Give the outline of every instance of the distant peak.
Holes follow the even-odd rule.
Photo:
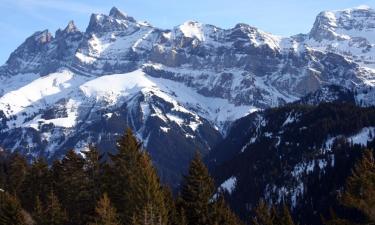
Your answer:
[[[35,32],[29,39],[31,38],[32,40],[37,42],[41,44],[47,43],[51,41],[52,39],[53,38],[51,33],[46,29],[46,30]]]
[[[64,32],[69,33],[77,32],[78,30],[78,29],[75,24],[73,20],[70,20],[68,24],[64,30]]]
[[[115,18],[115,19],[126,20],[133,22],[136,22],[134,18],[130,16],[129,16],[125,13],[124,13],[121,11],[116,7],[112,7],[110,11],[109,16]]]

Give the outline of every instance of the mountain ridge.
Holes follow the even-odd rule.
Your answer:
[[[11,54],[5,65],[0,68],[1,111],[0,144],[5,148],[25,154],[32,158],[43,156],[53,160],[71,148],[82,150],[90,143],[97,143],[106,152],[111,152],[115,147],[109,144],[127,127],[132,128],[139,139],[143,141],[164,179],[175,184],[195,151],[199,148],[205,155],[223,138],[234,121],[254,111],[287,104],[298,100],[327,86],[336,85],[352,91],[354,100],[359,105],[373,105],[375,101],[374,81],[375,73],[371,59],[375,42],[354,35],[344,40],[313,40],[307,35],[294,36],[285,38],[273,35],[246,24],[237,24],[234,28],[226,29],[193,21],[189,21],[171,29],[160,29],[134,19],[116,8],[111,8],[109,15],[93,13],[85,32],[79,31],[72,21],[63,29],[59,29],[54,36],[47,30],[33,34]],[[342,53],[342,46],[350,45],[353,52]],[[367,8],[368,15],[372,18],[373,10]],[[367,11],[358,8],[350,13]],[[326,96],[318,96],[319,101]]]

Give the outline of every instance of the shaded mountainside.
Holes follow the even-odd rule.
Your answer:
[[[375,131],[375,107],[363,108],[347,103],[323,103],[317,106],[292,104],[282,107],[254,113],[235,122],[228,134],[227,138],[214,149],[207,158],[212,172],[217,182],[218,186],[227,191],[227,197],[235,210],[245,219],[246,219],[261,197],[269,203],[278,204],[285,203],[291,206],[296,219],[303,224],[321,224],[321,215],[329,217],[329,207],[338,208],[336,198],[352,168],[365,146],[375,147],[374,135]]]
[[[337,97],[338,90],[327,87],[335,84],[339,90],[347,90],[354,94],[349,100],[363,106],[370,106],[375,103],[373,49],[375,41],[372,37],[375,31],[373,24],[375,18],[373,9],[363,7],[319,14],[310,34],[287,37],[279,37],[246,24],[239,24],[227,30],[211,25],[190,21],[170,29],[160,29],[146,22],[139,21],[114,7],[108,14],[93,14],[85,31],[80,31],[71,20],[65,29],[60,29],[53,34],[46,30],[34,33],[11,54],[5,65],[0,67],[0,145],[10,151],[19,151],[30,159],[42,156],[51,161],[62,156],[68,149],[84,150],[89,143],[95,143],[105,152],[115,152],[112,143],[125,127],[130,127],[149,151],[164,181],[176,186],[181,173],[186,170],[188,162],[197,148],[205,155],[223,139],[232,122],[255,111],[282,105],[299,100],[306,95],[314,92],[321,94],[308,97],[314,104]],[[351,52],[341,51],[348,45]]]

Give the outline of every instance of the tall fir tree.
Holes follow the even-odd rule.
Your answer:
[[[206,167],[202,161],[199,153],[197,153],[194,158],[191,162],[187,176],[185,176],[182,183],[181,194],[182,205],[184,210],[186,214],[187,221],[189,225],[205,225],[212,224],[213,210],[212,198],[214,194],[215,189],[213,180],[210,176]]]
[[[70,150],[60,162],[54,162],[53,168],[54,190],[67,212],[69,220],[68,224],[77,225],[84,225],[88,223],[90,219],[90,215],[93,211],[95,204],[89,204],[93,202],[90,199],[90,193],[88,187],[88,178],[84,170],[84,160],[81,156],[74,152],[74,150]]]
[[[96,212],[95,221],[92,225],[120,225],[119,218],[115,208],[113,207],[112,206],[109,198],[107,194],[105,192],[98,202],[95,211]]]
[[[10,162],[8,176],[7,184],[8,184],[7,190],[12,194],[18,195],[21,191],[21,187],[25,179],[28,169],[28,165],[26,159],[21,155],[17,153],[16,153],[11,157]]]
[[[163,190],[155,170],[147,153],[144,152],[141,145],[133,135],[131,130],[127,129],[124,135],[117,141],[118,151],[117,155],[111,155],[111,166],[108,173],[111,178],[106,181],[109,195],[117,209],[123,223],[127,224],[136,223],[143,224],[145,221],[153,225],[156,220],[165,224],[167,219],[167,210],[164,204],[164,195]]]
[[[263,199],[261,199],[258,204],[256,208],[254,210],[254,214],[255,214],[252,220],[252,224],[255,225],[273,225],[275,221],[275,213],[273,213],[271,209],[266,203]]]
[[[285,204],[284,203],[277,217],[277,219],[275,223],[273,224],[282,225],[294,225],[294,222],[292,217],[290,213],[290,211],[287,205]]]
[[[375,162],[373,152],[372,150],[365,150],[361,158],[355,164],[350,176],[347,178],[344,193],[339,198],[339,202],[345,209],[347,213],[338,215],[331,209],[330,219],[328,220],[324,218],[322,219],[324,224],[331,225],[368,224],[375,224]]]
[[[31,211],[34,207],[34,203],[36,202],[36,198],[39,198],[40,201],[45,202],[47,199],[47,194],[50,192],[52,185],[50,173],[47,162],[41,158],[35,161],[31,166],[27,173],[24,181],[21,187],[22,192],[20,194],[20,198],[23,206],[26,210]]]
[[[354,209],[359,212],[365,217],[366,223],[375,223],[375,162],[373,152],[372,150],[365,150],[361,158],[355,165],[352,173],[347,180],[346,185],[345,191],[340,201],[344,206]]]
[[[215,199],[214,209],[213,224],[218,225],[239,225],[243,224],[238,217],[234,214],[225,201],[225,199],[223,193],[218,193],[218,196],[216,200]]]
[[[68,220],[65,210],[62,207],[58,198],[53,192],[54,191],[50,191],[50,193],[48,194],[46,202],[44,206],[43,205],[41,201],[37,197],[36,201],[33,216],[35,221],[37,225],[63,225],[67,224]]]
[[[84,158],[84,171],[86,175],[87,181],[87,191],[89,194],[88,204],[94,206],[102,195],[103,186],[102,188],[103,172],[102,156],[94,145],[90,145],[88,151],[84,152],[85,157]],[[91,214],[95,214],[94,213],[95,208],[93,207],[90,209],[92,210]]]

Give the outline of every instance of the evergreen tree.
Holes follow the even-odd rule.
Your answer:
[[[107,181],[109,195],[113,201],[115,206],[118,210],[121,220],[125,223],[138,223],[142,224],[146,222],[150,224],[155,224],[156,221],[165,224],[167,219],[167,210],[164,204],[164,193],[155,170],[147,153],[144,152],[140,144],[133,135],[130,129],[127,129],[124,135],[118,140],[118,154],[111,156],[112,166],[111,164],[109,175],[112,178]]]
[[[95,223],[91,224],[94,225],[120,225],[119,219],[115,208],[113,208],[107,194],[105,192],[98,202],[95,210],[96,212]]]
[[[255,215],[252,221],[252,224],[257,225],[273,225],[275,221],[275,214],[270,212],[272,211],[271,210],[265,202],[265,201],[261,199],[258,204],[254,211]]]
[[[341,203],[345,206],[354,209],[358,211],[365,216],[368,223],[375,223],[375,163],[373,153],[371,150],[365,150],[362,158],[356,164],[352,172],[351,176],[347,179],[345,191],[341,199]]]
[[[147,153],[143,152],[140,158],[139,165],[140,166],[139,175],[140,175],[134,184],[134,188],[132,192],[133,196],[132,203],[135,207],[135,212],[136,217],[143,225],[150,224],[167,224],[167,209],[165,205],[165,200],[164,191],[161,185],[157,174],[155,169],[152,165],[151,159]],[[138,212],[142,212],[141,214]]]
[[[22,225],[26,224],[25,221],[24,215],[23,215],[21,206],[19,202],[16,197],[7,193],[5,193],[2,189],[0,192],[0,224],[3,225]]]
[[[224,197],[222,193],[219,193],[219,197],[218,198],[215,202],[214,207],[215,213],[213,219],[213,224],[218,225],[236,225],[243,224],[231,210],[226,203]]]
[[[47,198],[47,194],[50,192],[52,183],[51,184],[51,179],[49,170],[47,162],[42,158],[35,161],[30,168],[27,173],[24,181],[21,187],[22,192],[20,193],[20,197],[22,204],[26,210],[31,211],[34,207],[34,203],[36,202],[36,198],[39,198],[39,201],[45,202]]]
[[[18,195],[20,193],[21,187],[25,179],[28,170],[28,166],[25,158],[16,152],[11,158],[10,162],[8,178],[8,186],[7,190],[12,194]]]
[[[184,212],[181,216],[180,210],[181,212],[181,207],[178,207],[177,201],[178,203],[179,199],[175,200],[171,191],[168,187],[164,187],[163,190],[164,192],[165,204],[167,208],[167,211],[168,225],[175,225],[186,224],[186,221],[184,217],[185,216]]]
[[[88,179],[84,170],[84,159],[72,150],[70,150],[60,162],[54,162],[53,169],[54,189],[58,195],[58,199],[60,199],[62,204],[66,210],[69,220],[69,224],[79,225],[82,224],[86,224],[90,221],[90,216],[93,212],[94,204],[89,204],[92,203],[88,186]]]
[[[36,208],[37,214],[35,215],[40,216],[35,219],[38,223],[36,224],[41,225],[63,225],[67,224],[68,221],[66,213],[62,208],[62,207],[57,196],[51,191],[48,196],[47,203],[46,201],[46,205],[43,209],[40,202],[36,204],[37,210]]]
[[[102,190],[102,186],[101,182],[102,182],[103,171],[101,162],[102,158],[102,157],[99,152],[95,146],[90,145],[88,151],[84,152],[85,156],[84,161],[84,171],[86,175],[87,179],[87,191],[89,195],[88,204],[92,206],[94,206],[100,198],[101,196]],[[94,214],[95,208],[96,207],[92,207],[91,209],[91,213],[89,214]]]
[[[331,225],[367,224],[375,224],[375,162],[372,150],[365,150],[361,158],[355,164],[351,174],[347,179],[344,192],[339,199],[339,203],[345,208],[348,213],[342,216],[338,216],[331,208],[331,215],[329,220],[322,219],[324,224]]]
[[[287,205],[284,204],[281,210],[280,211],[279,215],[277,216],[277,220],[275,224],[280,225],[294,225],[294,223],[292,217],[288,208]]]
[[[213,208],[211,201],[214,193],[214,184],[212,179],[209,175],[208,171],[201,159],[200,155],[197,153],[191,163],[189,169],[187,176],[184,179],[182,187],[181,192],[182,205],[186,214],[187,221],[189,225],[204,225],[211,224],[213,215],[212,216]]]

